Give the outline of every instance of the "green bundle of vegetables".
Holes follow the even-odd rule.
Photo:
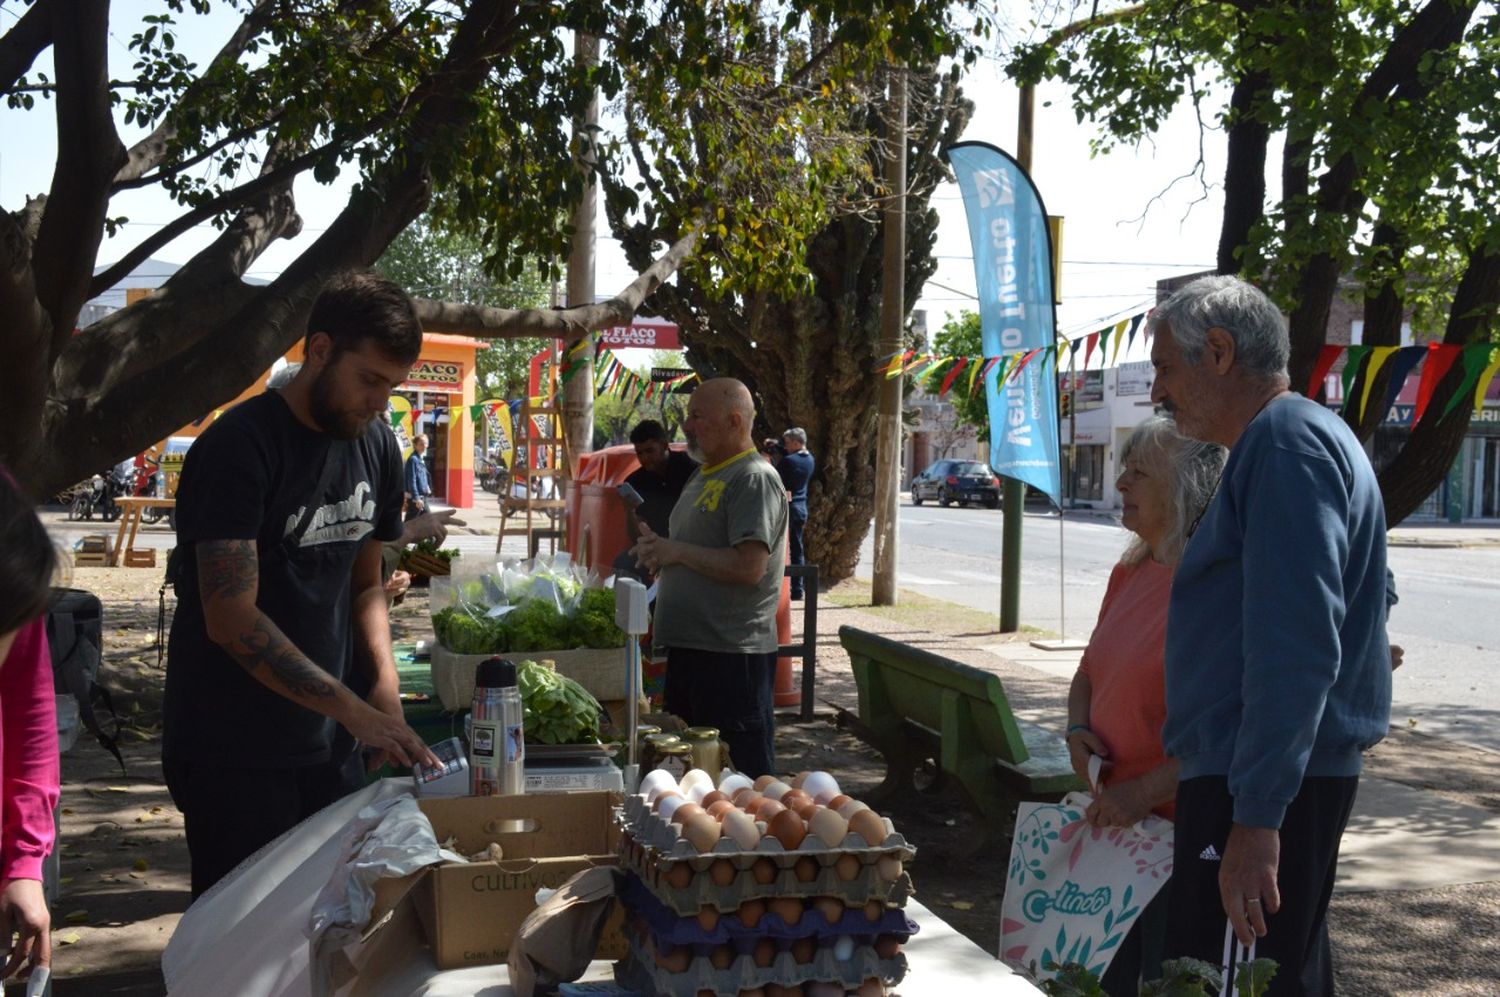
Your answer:
[[[518,687],[523,705],[523,722],[527,739],[547,744],[560,744],[598,741],[600,705],[579,683],[557,672],[552,666],[525,659],[517,666]]]
[[[569,634],[571,647],[588,648],[616,648],[625,646],[627,634],[615,624],[615,599],[613,590],[600,588],[583,589],[578,606],[570,621]]]
[[[486,654],[505,653],[508,645],[508,637],[502,621],[486,617],[477,617],[457,607],[450,607],[434,615],[433,620],[435,633],[442,645],[457,654]]]
[[[507,650],[515,652],[566,649],[573,647],[569,640],[569,622],[551,601],[535,599],[523,602],[502,618],[509,642]]]

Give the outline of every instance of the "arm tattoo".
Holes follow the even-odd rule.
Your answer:
[[[255,592],[258,584],[258,557],[255,542],[246,540],[201,542],[197,550],[200,593],[204,600],[232,597]]]
[[[241,634],[232,643],[225,645],[225,650],[243,667],[252,672],[262,664],[291,692],[304,698],[328,698],[336,695],[338,685],[329,674],[320,668],[299,651],[271,620],[262,613],[258,613],[251,630]]]

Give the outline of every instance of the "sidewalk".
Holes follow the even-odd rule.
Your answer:
[[[1500,755],[1393,730],[1402,742],[1378,746],[1369,756],[1341,854],[1338,889],[1342,891],[1424,890],[1473,883],[1500,883],[1500,808],[1486,809],[1408,783],[1418,781],[1385,755],[1403,751],[1448,748],[1470,752],[1486,767],[1500,766]],[[848,608],[826,603],[819,604],[818,683],[820,702],[857,712],[857,701],[847,658],[838,642],[837,629],[844,624],[887,636],[1000,675],[1013,711],[1020,718],[1062,732],[1066,726],[1066,695],[1082,652],[1041,650],[1024,639],[1002,641],[999,634],[946,635],[861,608]],[[794,611],[793,633],[801,632],[801,608]]]

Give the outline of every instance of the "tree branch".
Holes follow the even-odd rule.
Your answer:
[[[567,309],[509,309],[416,298],[417,313],[424,326],[431,330],[489,338],[545,337],[576,341],[592,331],[629,322],[645,299],[651,296],[677,270],[693,251],[704,229],[700,223],[695,225],[634,281],[608,301]]]
[[[112,120],[107,71],[108,3],[96,2],[52,6],[53,57],[60,88],[56,105],[58,154],[51,187],[32,253],[39,302],[52,318],[50,356],[55,359],[70,337],[80,308],[89,296],[91,271],[101,242],[109,198],[109,181],[124,153]]]
[[[37,0],[0,39],[0,92],[11,92],[17,80],[28,72],[35,59],[52,42],[52,19],[55,0]]]
[[[1269,72],[1261,70],[1249,73],[1236,81],[1231,98],[1228,130],[1224,198],[1225,206],[1215,269],[1222,274],[1237,274],[1243,265],[1237,253],[1248,243],[1252,227],[1263,217],[1266,189],[1265,173],[1269,132],[1267,124],[1254,110],[1273,91]]]

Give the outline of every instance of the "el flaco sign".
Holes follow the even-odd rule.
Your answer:
[[[458,393],[462,391],[464,372],[462,364],[454,362],[419,359],[406,380],[400,387],[408,389],[424,389]]]

